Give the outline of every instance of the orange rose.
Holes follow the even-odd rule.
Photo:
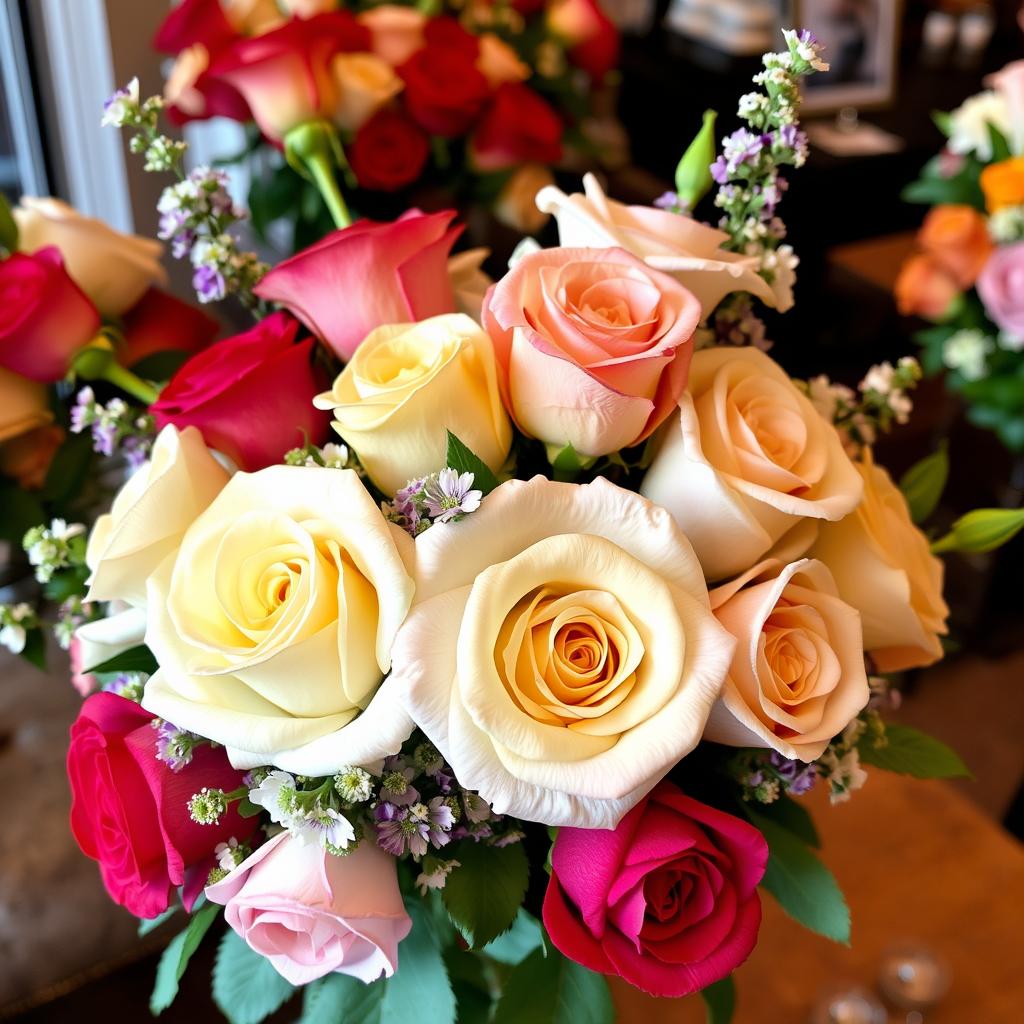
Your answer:
[[[0,473],[15,480],[22,489],[29,490],[39,490],[43,485],[54,457],[65,437],[65,431],[58,425],[50,424],[37,427],[0,445]]]
[[[991,255],[993,248],[985,217],[972,207],[965,205],[938,205],[929,212],[919,234],[920,245],[927,253],[955,278],[960,287],[967,289],[972,286]]]
[[[1024,205],[1024,156],[1018,156],[986,167],[981,173],[980,182],[985,195],[987,209],[990,214],[1007,207]]]
[[[894,290],[899,312],[904,315],[917,315],[933,321],[941,321],[948,316],[961,291],[954,277],[933,255],[922,253],[913,256],[904,264],[897,279]]]

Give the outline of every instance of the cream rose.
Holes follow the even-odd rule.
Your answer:
[[[483,268],[483,264],[490,254],[490,250],[485,248],[475,248],[457,253],[449,258],[447,268],[453,291],[457,311],[471,317],[475,322],[480,323],[482,318],[482,305],[487,292],[494,282]]]
[[[771,307],[776,307],[776,297],[771,287],[757,272],[757,259],[726,251],[722,247],[728,237],[726,233],[702,224],[692,218],[652,207],[624,205],[608,198],[593,175],[588,174],[583,178],[584,194],[567,195],[552,185],[536,196],[537,205],[544,212],[554,214],[558,223],[560,245],[570,247],[620,247],[632,253],[653,268],[670,274],[698,298],[705,319],[727,294],[738,291],[750,292]]]
[[[390,65],[380,57],[369,53],[344,53],[336,55],[332,62],[332,69],[338,88],[339,100],[333,116],[334,121],[345,131],[355,132],[375,113],[393,99],[403,89],[403,83]]]
[[[417,603],[396,639],[390,688],[445,757],[464,786],[477,791],[499,812],[552,825],[609,829],[698,742],[731,660],[734,642],[711,615],[703,575],[688,543],[666,512],[601,478],[587,485],[555,483],[538,476],[529,482],[508,481],[487,496],[478,510],[457,524],[434,525],[416,540]]]
[[[912,523],[906,501],[885,470],[875,465],[870,450],[865,448],[864,460],[856,465],[864,482],[863,499],[854,513],[840,522],[821,525],[816,542],[807,554],[824,562],[830,569],[843,599],[861,613],[864,645],[880,672],[893,672],[932,664],[943,656],[939,637],[947,633],[946,621],[949,611],[943,597],[943,563],[931,553],[926,536]]]
[[[347,763],[367,763],[397,751],[412,729],[407,716],[376,692],[390,665],[392,641],[412,601],[413,584],[404,564],[412,559],[412,538],[386,521],[354,471],[277,465],[253,474],[237,473],[210,506],[189,528],[176,555],[168,558],[150,581],[146,640],[161,666],[147,684],[144,706],[154,714],[225,745],[236,768],[268,763],[301,774],[328,775]]]
[[[705,739],[734,746],[770,747],[788,758],[814,761],[867,703],[869,696],[859,614],[841,599],[828,569],[820,562],[804,559],[785,565],[772,559],[758,564],[743,575],[711,592],[711,607],[717,619],[738,642],[721,698],[713,709],[704,734]]]
[[[98,220],[81,215],[74,208],[60,200],[52,198],[23,197],[13,212],[19,231],[19,248],[28,254],[49,245],[56,246],[62,255],[67,272],[105,316],[120,316],[134,306],[152,284],[167,284],[167,274],[160,262],[163,248],[159,242],[139,236],[122,234]]]
[[[417,323],[382,326],[369,333],[329,391],[313,399],[317,408],[333,411],[336,432],[356,451],[368,474],[383,492],[393,494],[413,478],[435,472],[446,465],[447,430],[452,432],[494,470],[501,468],[512,443],[511,425],[501,400],[491,338],[472,320],[463,314],[446,314]]]
[[[121,653],[144,643],[146,624],[146,612],[141,608],[119,605],[117,610],[112,608],[107,617],[83,624],[75,632],[74,637],[77,643],[78,657],[81,671],[87,672]]]
[[[228,481],[230,474],[213,458],[197,428],[189,427],[180,432],[170,425],[163,429],[154,444],[149,461],[130,477],[114,500],[110,512],[99,517],[91,531],[86,554],[86,562],[91,571],[87,601],[121,600],[140,607],[145,605],[148,578],[167,556],[178,548],[186,530],[209,505]]]
[[[689,390],[681,397],[679,422],[670,426],[640,489],[644,495],[669,510],[693,545],[709,580],[720,580],[747,570],[802,519],[838,520],[855,509],[864,488],[859,474],[845,453],[839,436],[775,362],[757,349],[721,347],[695,353],[690,369]]]
[[[12,439],[51,422],[53,418],[49,408],[46,386],[38,381],[32,381],[0,366],[0,443]]]

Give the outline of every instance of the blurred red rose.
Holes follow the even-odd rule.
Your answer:
[[[128,367],[157,352],[172,351],[193,353],[208,346],[216,336],[220,328],[218,322],[198,308],[181,301],[172,295],[157,288],[150,288],[141,299],[123,318],[124,347],[119,353],[119,362]]]
[[[210,52],[203,44],[196,43],[181,51],[177,56],[165,82],[164,97],[168,105],[166,111],[171,121],[177,124],[219,116],[244,123],[252,119],[252,114],[242,94],[226,81],[216,78],[208,73],[211,61]]]
[[[456,310],[446,259],[462,227],[451,228],[454,211],[425,214],[414,208],[391,224],[363,220],[333,233],[272,269],[253,291],[262,299],[284,305],[342,358],[348,360],[370,331],[381,325],[416,321]]]
[[[383,109],[371,117],[360,129],[348,152],[351,167],[361,187],[378,191],[395,191],[415,181],[420,175],[429,155],[430,146],[428,137],[406,114],[396,109]]]
[[[438,16],[427,21],[424,31],[425,42],[430,45],[466,53],[475,59],[479,52],[479,38],[465,29],[455,18],[447,16]]]
[[[547,11],[548,26],[567,43],[569,60],[584,71],[595,81],[600,81],[617,65],[620,45],[618,30],[602,9],[596,0],[556,0]]]
[[[430,133],[448,137],[460,136],[469,129],[480,113],[489,94],[487,79],[476,66],[476,55],[455,48],[427,45],[415,53],[397,71],[405,83],[405,103],[413,119]]]
[[[330,418],[312,407],[312,398],[324,388],[324,379],[312,366],[313,338],[295,344],[298,324],[283,311],[265,318],[250,331],[223,340],[192,357],[176,373],[150,409],[159,430],[170,423],[181,429],[191,425],[200,431],[208,446],[229,456],[248,473],[281,462],[285,452],[308,441],[317,445],[327,438]]]
[[[562,147],[563,123],[553,108],[533,90],[521,83],[507,82],[498,87],[472,138],[471,149],[473,163],[481,170],[493,171],[524,163],[555,164],[561,159]]]
[[[226,16],[219,0],[183,0],[177,6],[173,7],[158,29],[152,42],[153,48],[164,53],[177,54],[189,46],[200,44],[210,52],[215,52],[229,44],[238,34]]]
[[[188,906],[198,895],[213,863],[215,846],[233,836],[242,843],[252,835],[258,819],[242,819],[231,806],[216,825],[199,825],[189,817],[189,798],[205,787],[230,791],[241,785],[242,773],[231,769],[224,749],[201,743],[193,752],[190,762],[176,771],[157,758],[157,732],[153,727],[153,716],[131,700],[105,691],[87,698],[71,731],[67,768],[72,796],[71,829],[84,854],[99,862],[102,879],[112,899],[140,918],[154,918],[167,909],[177,887],[185,885]]]
[[[75,354],[95,338],[101,325],[100,316],[93,304],[67,273],[59,250],[53,246],[47,246],[30,255],[15,253],[0,262],[0,309],[4,310],[0,323],[0,365],[25,377],[40,381],[55,381],[64,377]]]

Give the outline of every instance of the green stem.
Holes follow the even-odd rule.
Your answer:
[[[304,162],[337,227],[342,228],[348,227],[353,221],[334,173],[331,160],[324,153],[316,152],[306,156]]]
[[[159,397],[159,390],[116,362],[110,362],[102,374],[102,378],[148,406],[154,404]]]

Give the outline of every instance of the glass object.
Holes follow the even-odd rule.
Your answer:
[[[907,942],[890,948],[883,957],[878,982],[882,995],[895,1006],[908,1011],[923,1011],[937,1004],[947,993],[950,983],[949,971],[942,959],[928,947],[918,943]]]
[[[887,1016],[885,1008],[871,992],[859,987],[840,987],[828,991],[816,1003],[809,1020],[809,1024],[886,1024]]]

